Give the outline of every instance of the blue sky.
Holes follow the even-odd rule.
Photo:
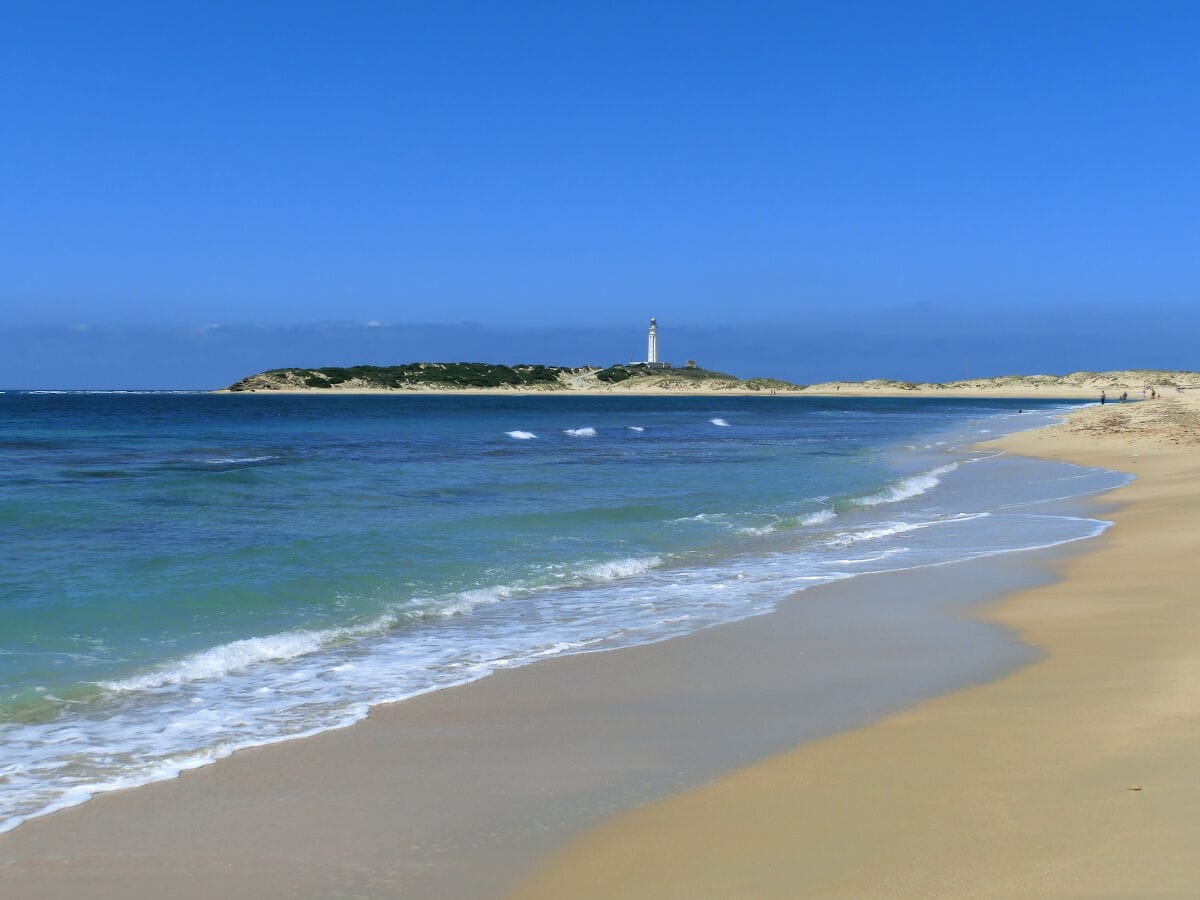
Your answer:
[[[664,323],[664,353],[749,375],[928,378],[1141,365],[1194,367],[1200,330],[1200,6],[1180,3],[784,3],[490,4],[108,4],[12,3],[0,29],[0,387],[212,386],[267,366],[397,362],[420,358],[609,362],[639,354],[646,317]]]

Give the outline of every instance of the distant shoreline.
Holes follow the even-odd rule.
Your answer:
[[[895,397],[1099,399],[1103,391],[1115,402],[1124,394],[1136,400],[1153,389],[1165,394],[1200,387],[1200,373],[1193,372],[1133,369],[1104,372],[1077,372],[1066,375],[1012,375],[937,383],[876,379],[861,381],[830,381],[805,386],[771,378],[741,379],[725,373],[703,369],[691,364],[685,367],[653,367],[643,364],[569,368],[538,365],[505,366],[487,363],[410,363],[402,365],[272,369],[249,376],[213,393],[262,394],[415,394],[545,396],[736,396]]]
[[[1073,400],[1097,398],[1098,392],[1090,389],[1066,388],[1045,391],[1035,390],[976,389],[906,390],[880,390],[863,388],[839,390],[803,389],[784,391],[767,391],[743,389],[709,390],[534,390],[494,388],[490,389],[381,389],[355,388],[330,390],[308,389],[286,389],[263,391],[233,391],[222,389],[208,392],[213,394],[247,396],[359,396],[376,395],[399,396],[501,396],[524,397],[716,397],[726,396],[768,398],[839,397],[862,398],[926,398],[967,399],[971,398]]]

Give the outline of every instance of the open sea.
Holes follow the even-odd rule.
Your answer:
[[[103,791],[172,776],[248,746],[309,734],[359,721],[373,704],[405,698],[555,655],[650,642],[762,613],[798,590],[832,580],[1066,543],[1098,534],[1108,523],[1063,511],[1058,501],[1104,491],[1128,480],[1115,473],[968,449],[973,442],[1046,423],[1073,405],[1050,401],[764,397],[291,396],[9,391],[0,395],[0,830]]]

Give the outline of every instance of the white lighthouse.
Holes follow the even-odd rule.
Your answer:
[[[659,362],[658,351],[658,327],[655,318],[651,318],[649,326],[647,363],[654,364]]]

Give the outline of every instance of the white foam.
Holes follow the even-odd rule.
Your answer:
[[[504,432],[505,434],[511,438],[518,440],[530,440],[536,438],[536,434],[528,431],[518,430]]]
[[[576,437],[594,437],[597,433],[595,428],[591,427],[580,427],[582,428],[568,429],[564,430],[563,434]]]
[[[901,554],[909,552],[908,548],[904,547],[897,547],[884,550],[874,555],[865,557],[841,559],[833,560],[837,565],[858,565],[876,562]]]
[[[941,477],[957,468],[957,464],[949,464],[932,470],[905,478],[877,493],[858,498],[855,503],[860,506],[870,506],[903,501],[920,495],[934,488],[941,483]]]
[[[879,524],[873,527],[850,532],[839,533],[825,542],[832,546],[840,546],[874,540],[944,524],[959,523],[987,517],[991,514],[983,511],[983,513],[967,513],[921,522],[898,521]]]
[[[753,536],[761,536],[775,532],[782,526],[791,523],[797,526],[806,526],[825,523],[836,518],[836,513],[828,508],[794,519],[778,519],[774,522],[761,526],[748,526],[737,529],[738,533]]]
[[[836,517],[836,513],[832,510],[824,509],[802,517],[799,521],[799,524],[807,526],[808,525],[822,524],[831,521]]]
[[[208,458],[201,460],[205,463],[211,465],[255,463],[277,458],[275,455],[260,455],[262,456],[244,457],[220,457]]]
[[[641,574],[662,564],[661,556],[650,556],[648,557],[632,557],[593,564],[580,570],[580,574],[586,578],[604,581],[630,577]]]
[[[448,618],[463,615],[480,606],[496,603],[512,596],[518,592],[518,587],[506,585],[497,585],[489,587],[465,590],[446,598],[426,598],[415,600],[412,607],[404,612],[402,617],[408,620],[414,620],[436,616]]]
[[[543,648],[535,648],[530,651],[531,655],[537,657],[544,657],[558,655],[577,650],[599,643],[602,639],[596,638],[592,639],[579,641],[560,641]]]
[[[841,546],[888,537],[926,527],[924,523],[895,522],[853,532],[843,532],[829,539],[826,543],[833,546]]]
[[[751,526],[743,527],[737,529],[738,533],[747,535],[756,536],[766,535],[775,531],[776,527],[773,523],[768,525],[756,527]]]
[[[640,426],[627,426],[628,430],[636,432],[644,432],[644,427]]]
[[[713,425],[720,427],[730,427],[728,422],[722,418],[716,417],[709,420]]]
[[[971,458],[963,460],[964,463],[973,463],[995,458],[1001,456],[1005,456],[1005,451],[999,450],[985,453],[981,453]]]
[[[385,616],[357,628],[342,628],[308,631],[300,630],[244,639],[220,645],[185,657],[177,662],[125,679],[95,682],[100,686],[116,692],[140,691],[204,680],[214,679],[245,670],[259,663],[285,661],[316,652],[333,643],[385,630],[397,621],[394,616]]]

